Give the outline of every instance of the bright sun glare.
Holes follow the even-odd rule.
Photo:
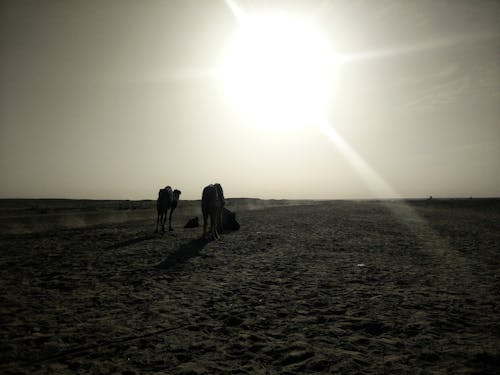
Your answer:
[[[327,41],[316,27],[305,19],[290,16],[280,15],[252,16],[248,15],[240,20],[240,28],[227,44],[219,69],[219,75],[225,91],[239,112],[253,123],[276,129],[289,129],[294,127],[307,125],[324,112],[330,99],[334,73],[334,56]]]

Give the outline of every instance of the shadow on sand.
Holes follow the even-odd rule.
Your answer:
[[[158,235],[156,234],[147,234],[149,235],[145,235],[130,239],[123,241],[118,242],[106,247],[106,249],[116,249],[127,246],[144,241],[145,241],[158,237]]]
[[[189,242],[180,246],[178,250],[171,254],[163,261],[156,266],[156,268],[163,269],[169,269],[182,264],[186,262],[190,259],[194,257],[199,256],[200,251],[203,249],[208,242],[202,239],[194,239]]]

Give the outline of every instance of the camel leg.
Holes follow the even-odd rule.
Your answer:
[[[210,235],[211,235],[214,240],[215,238],[213,222],[213,215],[214,214],[210,213]]]
[[[220,210],[217,210],[217,226],[218,232],[222,234],[223,233],[222,216],[222,209],[218,209]]]
[[[208,214],[205,212],[203,212],[203,238],[205,241],[206,237],[206,232],[207,224]]]
[[[175,209],[175,207],[173,207],[170,209],[169,220],[169,231],[173,231],[173,229],[171,223],[172,219],[172,215]]]
[[[157,212],[157,216],[156,227],[155,233],[159,232],[158,231],[159,224],[160,220],[160,214],[161,213]]]
[[[210,218],[211,224],[211,232],[213,236],[213,237],[216,241],[219,237],[217,229],[217,224],[216,213],[211,213],[211,220]]]
[[[161,215],[161,220],[162,232],[165,232],[165,227],[166,217],[166,213],[162,212]]]

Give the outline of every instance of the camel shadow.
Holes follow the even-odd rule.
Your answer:
[[[116,249],[124,247],[135,244],[141,242],[156,238],[158,236],[156,235],[152,235],[148,234],[148,235],[139,236],[135,238],[133,238],[115,243],[106,247],[107,250]]]
[[[156,266],[156,268],[167,270],[172,268],[183,264],[192,258],[200,255],[200,252],[205,246],[208,242],[202,239],[194,239],[189,242],[180,246],[178,250],[171,254],[163,261]]]

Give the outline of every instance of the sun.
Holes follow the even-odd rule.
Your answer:
[[[244,116],[255,124],[280,130],[306,125],[325,111],[330,100],[334,76],[335,60],[334,55],[326,39],[314,24],[304,18],[279,14],[275,15],[245,16],[240,22],[240,28],[230,39],[224,51],[218,71],[224,91],[240,114]]]

